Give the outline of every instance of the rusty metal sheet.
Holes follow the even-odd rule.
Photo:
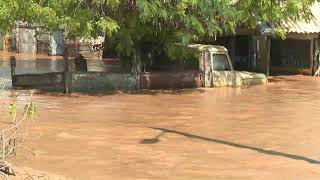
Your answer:
[[[32,28],[19,28],[18,33],[18,42],[19,52],[22,53],[30,53],[34,54],[37,53],[37,43],[35,35],[35,32],[36,30]]]

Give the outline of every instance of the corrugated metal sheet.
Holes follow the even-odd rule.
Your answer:
[[[296,33],[303,34],[320,33],[320,3],[315,3],[311,8],[312,16],[310,20],[308,21],[298,21],[298,22],[291,20],[285,21],[278,26],[285,28],[283,29],[285,29],[287,33]],[[277,25],[271,23],[267,25],[260,24],[259,28],[261,33],[264,34],[272,34],[274,30],[274,29]]]
[[[37,41],[36,42],[35,34],[36,32],[34,28],[25,28],[22,27],[18,28],[19,50],[20,53],[30,53],[35,54],[37,51],[36,45]]]
[[[320,33],[320,5],[318,2],[311,7],[312,15],[312,16],[309,22],[303,21],[296,22],[292,21],[285,21],[280,25],[286,29],[288,33],[301,33],[305,34],[312,33]]]

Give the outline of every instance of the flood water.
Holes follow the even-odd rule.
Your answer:
[[[225,179],[247,180],[266,179],[293,179],[320,179],[320,79],[303,76],[273,77],[267,86],[253,86],[237,88],[224,88],[169,91],[147,91],[129,94],[74,94],[67,96],[62,94],[48,93],[35,94],[33,100],[38,108],[38,116],[32,127],[31,136],[38,137],[27,142],[28,146],[34,150],[36,156],[31,156],[29,152],[19,150],[15,161],[24,166],[58,174],[74,179],[123,179],[127,180],[144,179],[172,179],[176,180],[197,179],[202,180]],[[0,119],[6,119],[6,108],[0,102]],[[0,76],[7,74],[6,61],[0,65]],[[8,103],[12,98],[5,96],[0,98],[2,102]],[[21,97],[18,102],[23,103],[25,98]],[[8,91],[5,95],[12,95]]]

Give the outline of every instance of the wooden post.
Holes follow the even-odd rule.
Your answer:
[[[311,39],[310,42],[310,50],[309,55],[310,53],[309,57],[310,55],[309,59],[310,57],[310,66],[309,67],[310,71],[310,75],[312,76],[314,72],[313,68],[314,66],[314,39]]]
[[[64,92],[67,94],[71,93],[71,68],[71,64],[68,58],[69,58],[68,46],[64,48],[63,56],[65,65],[64,78]]]
[[[316,70],[318,69],[319,63],[318,59],[319,51],[319,39],[317,38],[315,39],[314,40],[314,51],[313,55],[314,54],[313,58],[312,71],[312,75],[314,75]]]
[[[13,56],[10,57],[10,62],[11,76],[12,86],[14,86],[15,79],[14,75],[17,73],[15,72],[16,66],[16,58]]]
[[[266,71],[266,75],[268,78],[270,71],[270,60],[271,46],[271,41],[269,37],[265,37],[267,38],[267,56]]]

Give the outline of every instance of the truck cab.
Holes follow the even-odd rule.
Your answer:
[[[193,44],[188,47],[198,50],[200,53],[199,65],[199,69],[201,73],[201,78],[204,87],[210,87],[229,86],[252,85],[259,85],[267,83],[267,79],[265,75],[261,73],[250,72],[244,71],[235,71],[234,69],[226,48],[222,46],[210,45],[197,44]]]

